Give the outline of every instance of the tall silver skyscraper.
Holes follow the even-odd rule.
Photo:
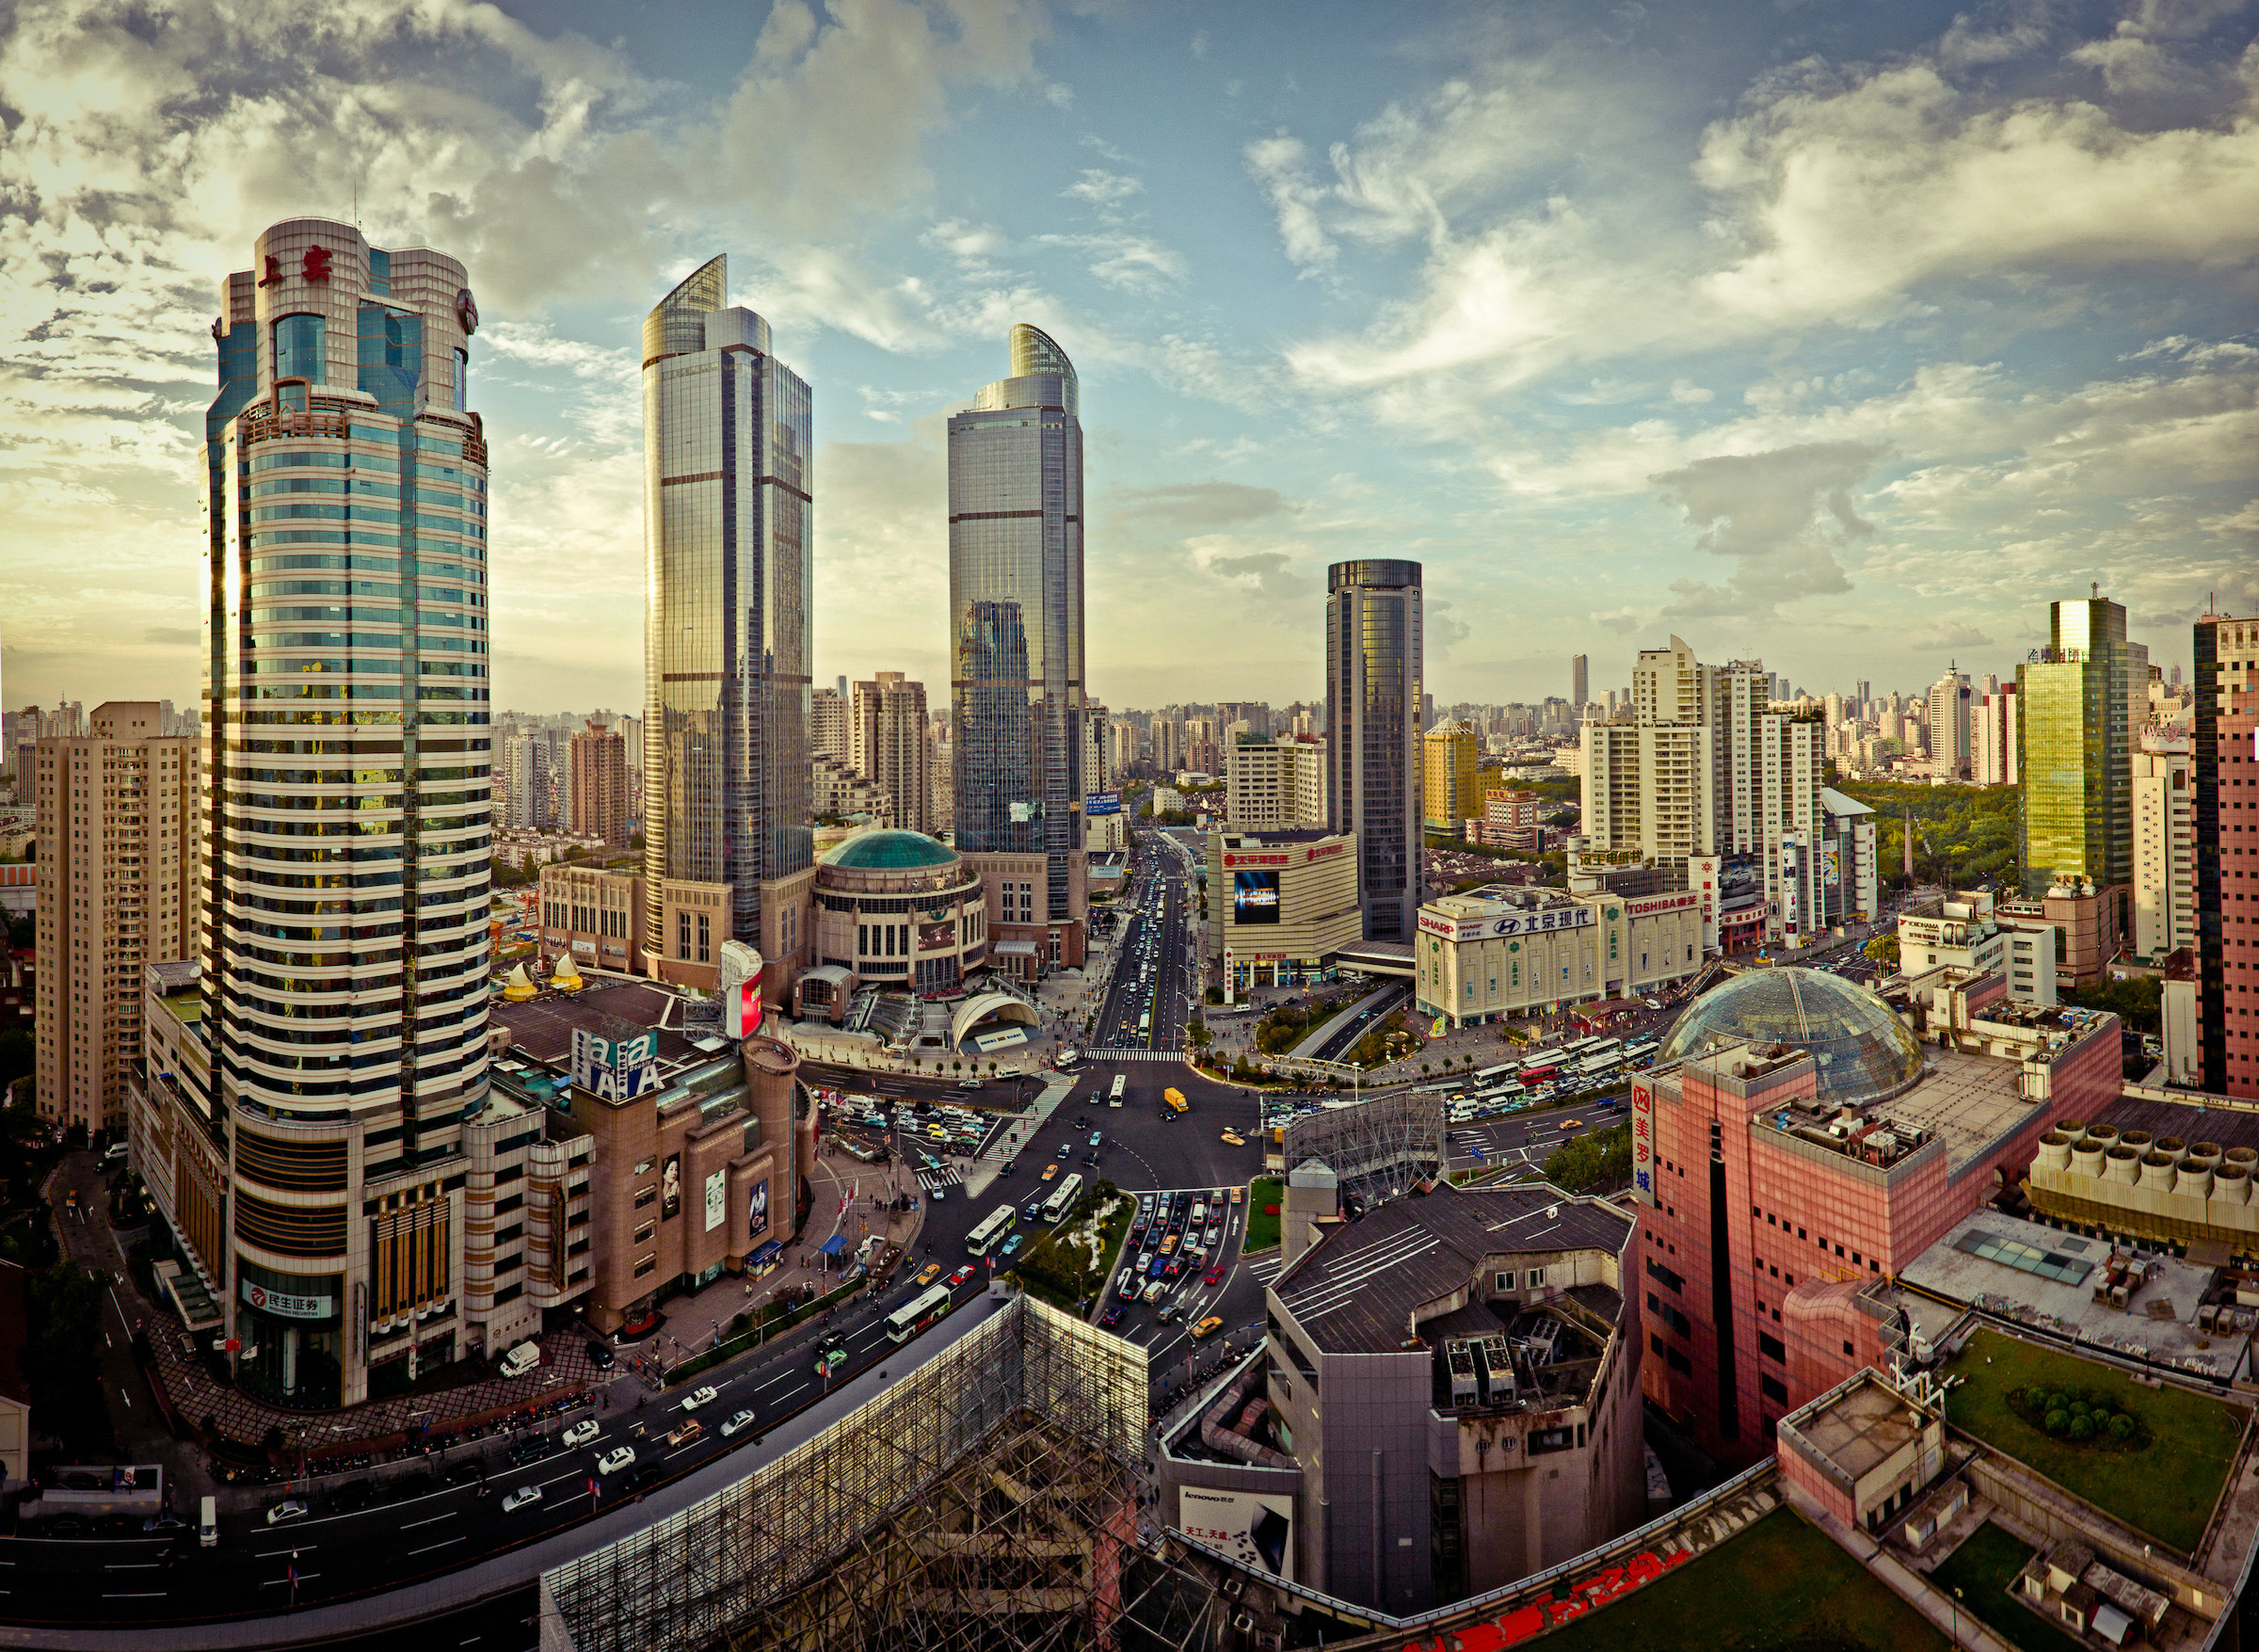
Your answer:
[[[1422,565],[1402,560],[1358,560],[1329,568],[1327,615],[1328,800],[1332,829],[1356,837],[1366,938],[1410,942],[1414,938],[1421,898],[1422,838],[1419,712],[1423,702]]]
[[[215,327],[219,385],[206,423],[200,957],[168,966],[202,996],[196,1026],[209,1072],[152,1059],[135,1100],[138,1139],[168,1144],[148,1179],[218,1296],[247,1388],[303,1407],[364,1399],[372,1368],[502,1347],[538,1324],[547,1297],[496,1281],[524,1259],[502,1259],[490,1186],[466,1187],[463,1167],[486,1109],[491,752],[488,682],[487,441],[468,397],[469,341],[478,319],[463,265],[440,252],[373,249],[351,225],[301,218],[273,225],[255,243],[255,267],[228,277]]]
[[[718,979],[719,945],[731,938],[758,948],[771,963],[763,989],[772,1002],[788,988],[804,944],[804,885],[812,880],[809,597],[812,582],[812,404],[809,385],[772,355],[769,324],[748,309],[727,307],[726,259],[717,256],[687,278],[645,318],[642,348],[646,433],[645,522],[647,561],[645,785],[648,968],[659,977],[711,988]]]
[[[1040,899],[1014,907],[1053,963],[1079,963],[1086,905],[1081,826],[1084,681],[1082,453],[1077,375],[1065,353],[1040,329],[1020,323],[1010,333],[1010,377],[988,385],[949,424],[949,495],[954,829],[957,848],[972,856],[1012,855],[1032,873],[1042,857],[1040,885]]]
[[[1572,693],[1570,698],[1572,709],[1579,712],[1589,699],[1589,663],[1587,654],[1578,653],[1572,659]]]

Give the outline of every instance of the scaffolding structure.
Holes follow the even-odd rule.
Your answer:
[[[1340,1189],[1369,1209],[1407,1192],[1418,1181],[1442,1175],[1447,1143],[1447,1107],[1442,1092],[1404,1092],[1348,1105],[1329,1105],[1287,1125],[1282,1143],[1283,1166],[1289,1172],[1315,1158],[1334,1172]]]
[[[542,1574],[540,1596],[541,1652],[841,1652],[914,1647],[957,1652],[1030,1648],[1194,1648],[1212,1644],[1218,1609],[1208,1589],[1139,1548],[1138,1470],[1146,1435],[1145,1351],[1022,1296],[839,1423],[729,1488],[609,1547]]]

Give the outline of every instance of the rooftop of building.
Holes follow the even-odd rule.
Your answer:
[[[1455,916],[1482,916],[1509,911],[1530,911],[1580,905],[1578,897],[1562,889],[1545,886],[1527,886],[1497,882],[1437,897],[1425,905]]]
[[[2223,1148],[2245,1147],[2259,1149],[2259,1112],[2211,1094],[2190,1093],[2185,1097],[2149,1087],[2127,1085],[2114,1101],[2097,1110],[2094,1116],[2084,1121],[2091,1127],[2108,1124],[2123,1134],[2134,1131],[2147,1131],[2153,1139],[2175,1138],[2187,1143],[2210,1142]]]
[[[1821,1149],[1888,1170],[1935,1145],[1943,1147],[1949,1175],[1985,1159],[2004,1137],[2027,1125],[2040,1105],[2022,1096],[2020,1062],[1947,1047],[1923,1046],[1921,1075],[1910,1088],[1865,1108],[1801,1097],[1768,1105],[1754,1118],[1752,1128],[1779,1132],[1812,1149]],[[1700,1059],[1702,1065],[1739,1066],[1749,1078],[1785,1069],[1802,1054],[1791,1047],[1770,1046],[1722,1051]]]
[[[1420,1308],[1479,1281],[1486,1257],[1593,1249],[1621,1254],[1635,1223],[1613,1205],[1562,1194],[1542,1183],[1468,1192],[1443,1185],[1427,1195],[1396,1199],[1333,1231],[1272,1284],[1271,1292],[1321,1352],[1331,1354],[1400,1353],[1466,1330],[1449,1328],[1450,1315],[1415,1323]],[[1499,1332],[1504,1323],[1484,1309],[1484,1330]]]
[[[1265,827],[1259,831],[1222,830],[1213,834],[1225,848],[1281,846],[1315,842],[1338,835],[1326,828],[1278,828]]]
[[[1864,1371],[1780,1420],[1780,1440],[1848,1489],[1913,1443],[1934,1420],[1870,1370]]]
[[[1786,1045],[1810,1051],[1816,1064],[1819,1099],[1838,1105],[1863,1106],[1903,1092],[1923,1078],[1923,1050],[1888,1002],[1826,970],[1795,967],[1752,970],[1725,981],[1695,1002],[1674,1023],[1656,1059],[1659,1067],[1733,1042]]]
[[[511,1034],[511,1054],[562,1070],[570,1061],[573,1031],[605,1032],[617,1021],[659,1031],[658,1054],[662,1078],[717,1056],[729,1048],[715,1025],[690,1026],[683,1012],[693,1005],[683,996],[659,984],[590,974],[590,985],[576,994],[551,993],[516,1004],[497,998],[489,1004],[489,1022],[506,1027]]]
[[[905,870],[953,865],[958,858],[957,852],[928,834],[899,828],[880,828],[854,834],[824,854],[823,865],[867,870]]]
[[[2215,1271],[2146,1247],[2117,1247],[2107,1238],[2091,1238],[1987,1208],[1970,1215],[1899,1271],[1900,1278],[1915,1289],[1908,1301],[1924,1292],[2105,1349],[2225,1381],[2237,1370],[2252,1330],[2250,1309],[2240,1329],[2200,1328],[2196,1316]],[[2113,1275],[2128,1287],[2122,1306],[2106,1288]],[[2105,1286],[2105,1300],[2094,1300],[2097,1284]],[[1926,1329],[1923,1315],[1915,1315],[1916,1330]]]

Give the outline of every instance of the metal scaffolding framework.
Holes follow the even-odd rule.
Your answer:
[[[1138,1468],[1146,1445],[1145,1351],[1022,1296],[857,1411],[743,1481],[633,1535],[541,1577],[542,1652],[849,1652],[853,1649],[1189,1648],[1211,1644],[1218,1605],[1198,1580],[1159,1564],[1139,1547]]]
[[[1339,1188],[1370,1208],[1405,1193],[1415,1181],[1442,1174],[1447,1137],[1446,1103],[1441,1091],[1426,1093],[1409,1092],[1348,1105],[1331,1105],[1295,1120],[1286,1128],[1282,1145],[1283,1166],[1289,1173],[1314,1158],[1334,1171]]]

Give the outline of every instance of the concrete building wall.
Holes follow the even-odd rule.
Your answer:
[[[38,1112],[45,1120],[95,1132],[125,1129],[127,1079],[142,1051],[142,971],[149,962],[190,956],[197,949],[195,878],[200,760],[196,736],[162,737],[159,703],[113,701],[95,708],[88,735],[41,738],[34,748],[30,791],[38,813],[35,1066]]]
[[[2175,949],[2196,944],[2193,762],[2185,749],[2145,748],[2133,754],[2133,847],[2132,931],[2127,942],[2135,956],[2155,962]]]

